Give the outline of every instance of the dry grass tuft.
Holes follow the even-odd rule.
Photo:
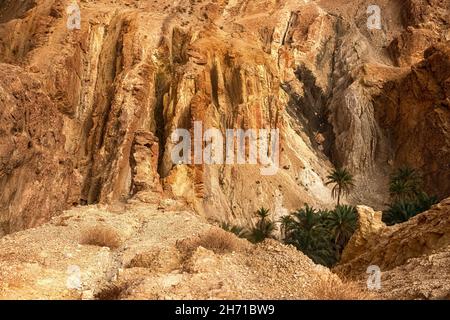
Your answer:
[[[340,280],[333,276],[329,276],[326,278],[322,278],[315,283],[311,289],[311,295],[312,299],[319,300],[370,300],[377,299],[377,297],[374,293],[362,288],[357,284],[353,282],[345,282]]]
[[[137,253],[132,259],[126,266],[126,268],[145,268],[153,270],[155,272],[160,272],[167,273],[171,272],[180,268],[182,261],[180,253],[176,248],[170,247],[171,248],[152,249],[142,252]]]
[[[94,298],[97,300],[118,300],[126,298],[129,294],[130,293],[129,291],[132,286],[132,284],[128,282],[125,282],[121,283],[111,283],[106,285],[102,288],[96,293],[94,294]]]
[[[135,256],[127,265],[126,267],[129,268],[154,268],[158,261],[157,262],[159,252],[143,252],[145,253],[140,253]]]
[[[222,254],[230,252],[239,251],[242,247],[242,241],[233,234],[220,228],[214,227],[207,231],[196,236],[177,242],[177,248],[186,255],[190,256],[200,246],[206,249],[211,250],[215,253]]]
[[[108,247],[114,249],[121,245],[121,240],[120,236],[116,230],[111,227],[98,225],[88,229],[83,232],[81,240],[81,244],[88,245],[92,245],[104,247]]]

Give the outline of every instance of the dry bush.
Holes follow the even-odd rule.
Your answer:
[[[129,294],[129,291],[132,286],[132,284],[128,282],[123,282],[121,283],[112,283],[108,284],[103,287],[97,292],[93,295],[96,300],[118,300],[126,298]]]
[[[88,229],[83,232],[81,240],[81,244],[88,245],[92,245],[104,247],[108,247],[112,249],[119,247],[121,244],[121,239],[117,231],[110,227],[97,225]]]
[[[54,223],[55,226],[68,226],[67,220],[68,220],[73,217],[71,216],[60,216],[62,217],[57,217],[59,218],[55,220]]]
[[[229,252],[238,251],[242,248],[242,241],[233,234],[220,228],[214,227],[207,231],[196,236],[177,242],[177,248],[186,255],[191,256],[196,249],[201,246],[206,249],[211,250],[215,253],[221,254]]]
[[[154,268],[156,263],[157,263],[157,259],[159,254],[158,252],[143,252],[145,253],[140,253],[135,256],[127,265],[126,268]]]
[[[329,276],[325,278],[322,278],[315,283],[311,289],[311,293],[312,299],[319,300],[368,300],[377,299],[377,295],[371,292],[370,293],[367,289],[363,289],[355,283],[353,282],[342,281],[334,276]]]
[[[171,247],[169,248],[165,248],[149,250],[144,252],[137,253],[132,259],[126,266],[126,268],[145,268],[150,269],[156,272],[161,272],[168,273],[180,268],[182,262],[181,258],[180,253],[176,248]]]

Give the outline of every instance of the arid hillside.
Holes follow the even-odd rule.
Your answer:
[[[94,206],[70,210],[43,226],[0,238],[0,299],[251,299],[320,299],[330,297],[354,299],[359,298],[369,298],[373,296],[355,284],[345,284],[325,267],[317,265],[293,247],[287,247],[272,239],[256,246],[217,227],[213,227],[191,212],[177,210],[173,204],[164,206],[129,204],[125,213],[113,212]]]

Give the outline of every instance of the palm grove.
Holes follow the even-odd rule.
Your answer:
[[[326,185],[333,185],[332,194],[337,203],[333,210],[321,209],[316,209],[306,204],[301,208],[281,218],[280,223],[281,238],[283,242],[294,246],[308,256],[315,262],[327,266],[333,266],[339,261],[344,249],[357,227],[357,211],[355,206],[341,204],[342,198],[348,196],[354,187],[354,177],[346,168],[339,168],[332,171],[327,177]],[[387,209],[383,213],[383,220],[387,225],[391,225],[404,222],[416,215],[428,209],[437,202],[436,197],[430,197],[422,190],[422,179],[420,175],[415,169],[405,167],[397,170],[391,175],[389,185],[390,203],[386,204]],[[260,242],[267,238],[275,238],[276,223],[271,219],[269,210],[261,207],[256,213],[258,220],[249,228],[222,223],[222,228],[254,243]]]

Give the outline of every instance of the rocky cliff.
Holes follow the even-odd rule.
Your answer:
[[[381,1],[381,30],[367,29],[366,1],[227,1],[80,1],[80,30],[67,28],[69,1],[40,0],[36,1],[0,1],[1,119],[0,218],[2,234],[37,225],[69,206],[98,203],[121,204],[134,197],[149,202],[165,196],[184,200],[199,213],[214,219],[245,222],[256,208],[264,205],[273,208],[275,202],[281,202],[286,209],[293,209],[306,202],[319,206],[329,206],[332,200],[323,178],[333,165],[348,167],[357,177],[357,191],[349,201],[381,206],[386,200],[386,177],[393,168],[407,164],[423,169],[427,189],[442,197],[449,194],[448,84],[449,71],[448,32],[448,1]],[[278,172],[272,176],[261,176],[255,165],[179,165],[170,160],[174,144],[170,136],[177,127],[193,131],[195,121],[202,121],[203,128],[232,129],[280,128],[280,162]]]

